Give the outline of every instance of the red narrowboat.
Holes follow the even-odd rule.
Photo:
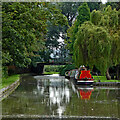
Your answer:
[[[83,70],[79,72],[81,72],[76,79],[75,77],[76,80],[76,83],[79,84],[84,85],[88,85],[93,84],[94,80],[91,74],[90,75],[90,70]]]

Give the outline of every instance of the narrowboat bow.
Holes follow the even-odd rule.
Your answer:
[[[75,78],[76,83],[78,84],[85,85],[89,85],[93,84],[94,80],[91,75],[89,70],[85,70],[81,71],[81,74],[77,76],[79,77],[77,78]]]

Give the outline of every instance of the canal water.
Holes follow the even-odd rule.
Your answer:
[[[102,120],[106,119],[117,120],[119,119],[119,88],[115,87],[104,87],[82,86],[76,86],[73,82],[72,80],[65,79],[65,78],[56,74],[52,75],[38,76],[23,76],[21,80],[20,86],[8,97],[2,101],[2,116],[3,116],[2,120],[54,120],[60,119],[71,120],[94,120],[92,119],[99,120],[97,119]]]

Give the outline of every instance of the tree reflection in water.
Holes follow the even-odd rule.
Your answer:
[[[34,115],[37,116],[41,117],[46,116],[48,117],[53,116],[60,117],[67,116],[72,117],[70,116],[77,117],[75,116],[82,117],[100,117],[110,117],[118,118],[118,111],[119,111],[118,107],[119,103],[118,100],[119,96],[119,92],[120,90],[116,87],[94,87],[94,92],[92,87],[90,88],[85,87],[77,86],[71,81],[63,77],[56,75],[58,76],[52,75],[54,76],[33,76],[35,77],[28,75],[30,76],[26,76],[22,77],[20,86],[8,97],[4,100],[2,102],[2,113],[5,119],[9,114],[10,118],[18,116],[28,117],[30,116],[34,117]]]
[[[38,79],[37,82],[37,89],[39,94],[43,96],[47,93],[45,92],[47,92],[49,99],[49,105],[51,106],[48,106],[52,109],[53,106],[57,106],[57,112],[59,115],[60,117],[65,110],[65,107],[70,100],[70,90],[68,86],[68,84],[65,84],[69,81],[66,79],[59,79],[59,80],[54,78],[54,76],[50,77],[49,75],[49,79]],[[66,80],[66,82],[63,81]],[[56,75],[55,77],[57,77]],[[54,112],[53,113],[54,115]]]

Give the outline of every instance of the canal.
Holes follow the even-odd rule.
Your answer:
[[[8,97],[2,101],[2,116],[3,116],[2,120],[27,120],[25,119],[34,120],[51,120],[55,119],[55,120],[59,119],[72,120],[90,120],[95,119],[95,120],[99,119],[102,120],[106,119],[117,120],[119,119],[119,88],[115,87],[104,87],[82,86],[78,86],[74,85],[72,80],[65,79],[63,76],[60,76],[56,74],[56,75],[33,76],[32,75],[24,76],[21,78],[21,82],[19,87]]]

